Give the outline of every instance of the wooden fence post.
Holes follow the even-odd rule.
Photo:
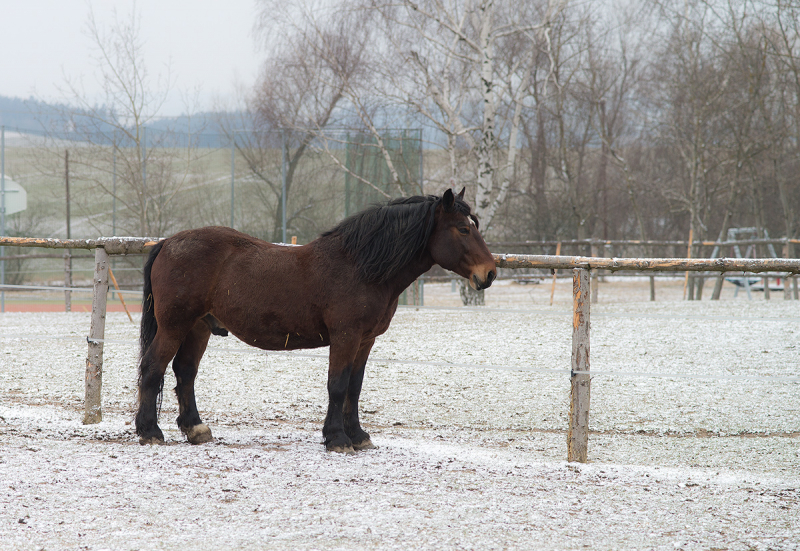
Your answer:
[[[570,408],[568,436],[568,462],[586,462],[588,447],[588,425],[590,398],[589,354],[590,350],[590,278],[588,269],[576,268],[573,272],[573,319]]]
[[[94,424],[102,421],[101,393],[102,385],[103,346],[106,313],[106,303],[109,284],[109,256],[103,247],[96,247],[95,252],[95,267],[93,283],[92,310],[90,333],[88,340],[88,354],[86,364],[85,389],[85,411],[83,424]]]

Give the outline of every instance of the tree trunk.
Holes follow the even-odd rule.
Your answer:
[[[537,220],[536,221],[537,235],[540,240],[544,240],[550,237],[550,227],[548,203],[546,193],[546,177],[547,147],[544,120],[541,108],[537,113],[537,130],[535,146],[533,164],[532,176],[535,183],[535,196]]]
[[[481,65],[481,93],[483,101],[483,120],[477,155],[478,159],[478,172],[476,198],[476,214],[488,223],[495,169],[495,160],[494,155],[496,147],[495,124],[496,101],[493,86],[493,52],[491,33],[493,4],[490,0],[481,6],[482,15],[481,20],[480,45]]]
[[[476,291],[469,285],[465,279],[461,279],[459,282],[460,295],[464,306],[485,306],[485,297],[484,290]]]

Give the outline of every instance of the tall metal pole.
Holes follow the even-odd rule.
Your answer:
[[[116,236],[116,191],[117,177],[116,154],[116,138],[112,144],[112,236]],[[113,269],[116,269],[116,254],[112,259],[112,265]],[[112,301],[116,298],[115,292],[112,289],[111,294]]]
[[[286,199],[287,157],[287,153],[285,129],[281,129],[282,145],[282,192],[281,197],[282,205],[281,203],[282,217],[282,242],[287,243],[286,211]]]
[[[5,127],[0,125],[0,235],[6,236],[5,219],[6,206],[5,185]],[[5,285],[5,260],[0,260],[0,284]],[[5,312],[5,294],[4,290],[0,290],[0,312]],[[5,256],[5,248],[0,245],[0,257]]]
[[[68,149],[65,152],[65,187],[66,209],[66,238],[71,240],[71,233],[70,220],[71,216],[70,209],[70,203],[69,160],[69,154]]]
[[[68,149],[65,152],[65,185],[66,207],[66,238],[71,240],[71,226],[70,222],[71,218],[70,205],[70,192],[69,169],[69,154]],[[65,249],[64,255],[65,271],[65,287],[69,288],[72,286],[71,267],[71,253],[69,249]],[[65,312],[71,312],[71,292],[65,289]]]
[[[350,185],[351,178],[349,172],[345,172],[345,186],[344,209],[344,217],[350,217],[351,192]],[[351,151],[353,150],[350,138],[349,131],[345,138],[346,147],[345,154],[345,162],[348,169],[351,165]]]
[[[423,142],[423,129],[419,128],[419,182],[420,194],[424,196],[424,175]]]
[[[232,133],[231,144],[231,188],[230,211],[230,227],[234,229],[234,216],[235,194],[235,190],[234,186],[235,182],[235,133]]]
[[[117,177],[116,154],[116,144],[113,144],[112,157],[112,236],[116,236],[116,191]]]
[[[142,127],[142,141],[141,145],[142,167],[142,176],[143,180],[142,191],[143,195],[142,200],[142,209],[143,207],[142,220],[143,224],[147,225],[147,190],[146,167],[146,127]],[[146,233],[146,228],[142,226],[141,230],[143,234]]]

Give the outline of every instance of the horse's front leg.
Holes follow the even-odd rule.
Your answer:
[[[369,354],[374,343],[374,338],[362,343],[356,355],[343,407],[343,420],[345,433],[351,439],[353,448],[357,450],[371,449],[376,447],[372,444],[369,434],[360,427],[358,405],[365,371],[365,367]]]
[[[360,340],[344,333],[337,335],[331,335],[331,339],[327,388],[329,397],[329,401],[327,413],[323,428],[324,439],[327,450],[343,453],[354,453],[353,442],[346,432],[343,412],[354,370],[355,360],[360,348]]]

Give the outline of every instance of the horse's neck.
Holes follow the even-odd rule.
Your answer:
[[[427,253],[422,257],[413,260],[402,269],[393,277],[388,282],[393,288],[394,294],[398,296],[418,278],[430,269],[435,264]]]

